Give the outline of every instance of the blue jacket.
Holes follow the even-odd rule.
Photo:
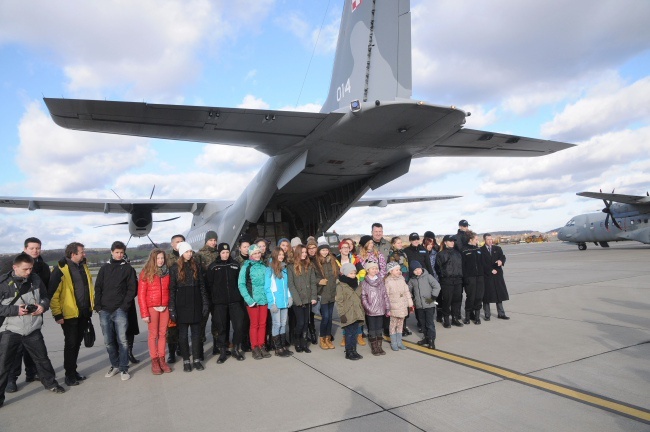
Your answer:
[[[277,278],[270,267],[266,269],[265,285],[264,287],[269,308],[274,304],[280,309],[289,308],[289,299],[291,299],[291,295],[288,284],[288,273],[286,267],[282,271],[283,278]]]

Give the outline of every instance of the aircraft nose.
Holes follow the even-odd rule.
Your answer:
[[[562,241],[567,241],[571,236],[571,235],[567,233],[566,229],[563,228],[558,231],[558,239]]]

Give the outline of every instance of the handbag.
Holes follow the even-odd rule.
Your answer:
[[[84,341],[84,346],[88,348],[93,347],[96,337],[94,327],[92,323],[93,322],[89,320],[86,328],[84,331],[83,339]]]

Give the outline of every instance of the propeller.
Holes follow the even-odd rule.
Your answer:
[[[602,212],[607,214],[607,216],[605,220],[605,227],[609,232],[609,220],[611,216],[612,221],[616,227],[620,230],[622,230],[621,226],[619,225],[614,216],[611,209],[612,201],[612,200],[608,201],[604,199],[603,200],[605,207],[606,208],[602,209]],[[613,189],[611,194],[614,194],[615,189]],[[602,194],[602,189],[600,191]]]

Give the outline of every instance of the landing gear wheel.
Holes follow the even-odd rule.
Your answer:
[[[587,247],[586,243],[579,243],[578,245],[578,249],[582,251],[582,250],[586,250],[587,248]]]

